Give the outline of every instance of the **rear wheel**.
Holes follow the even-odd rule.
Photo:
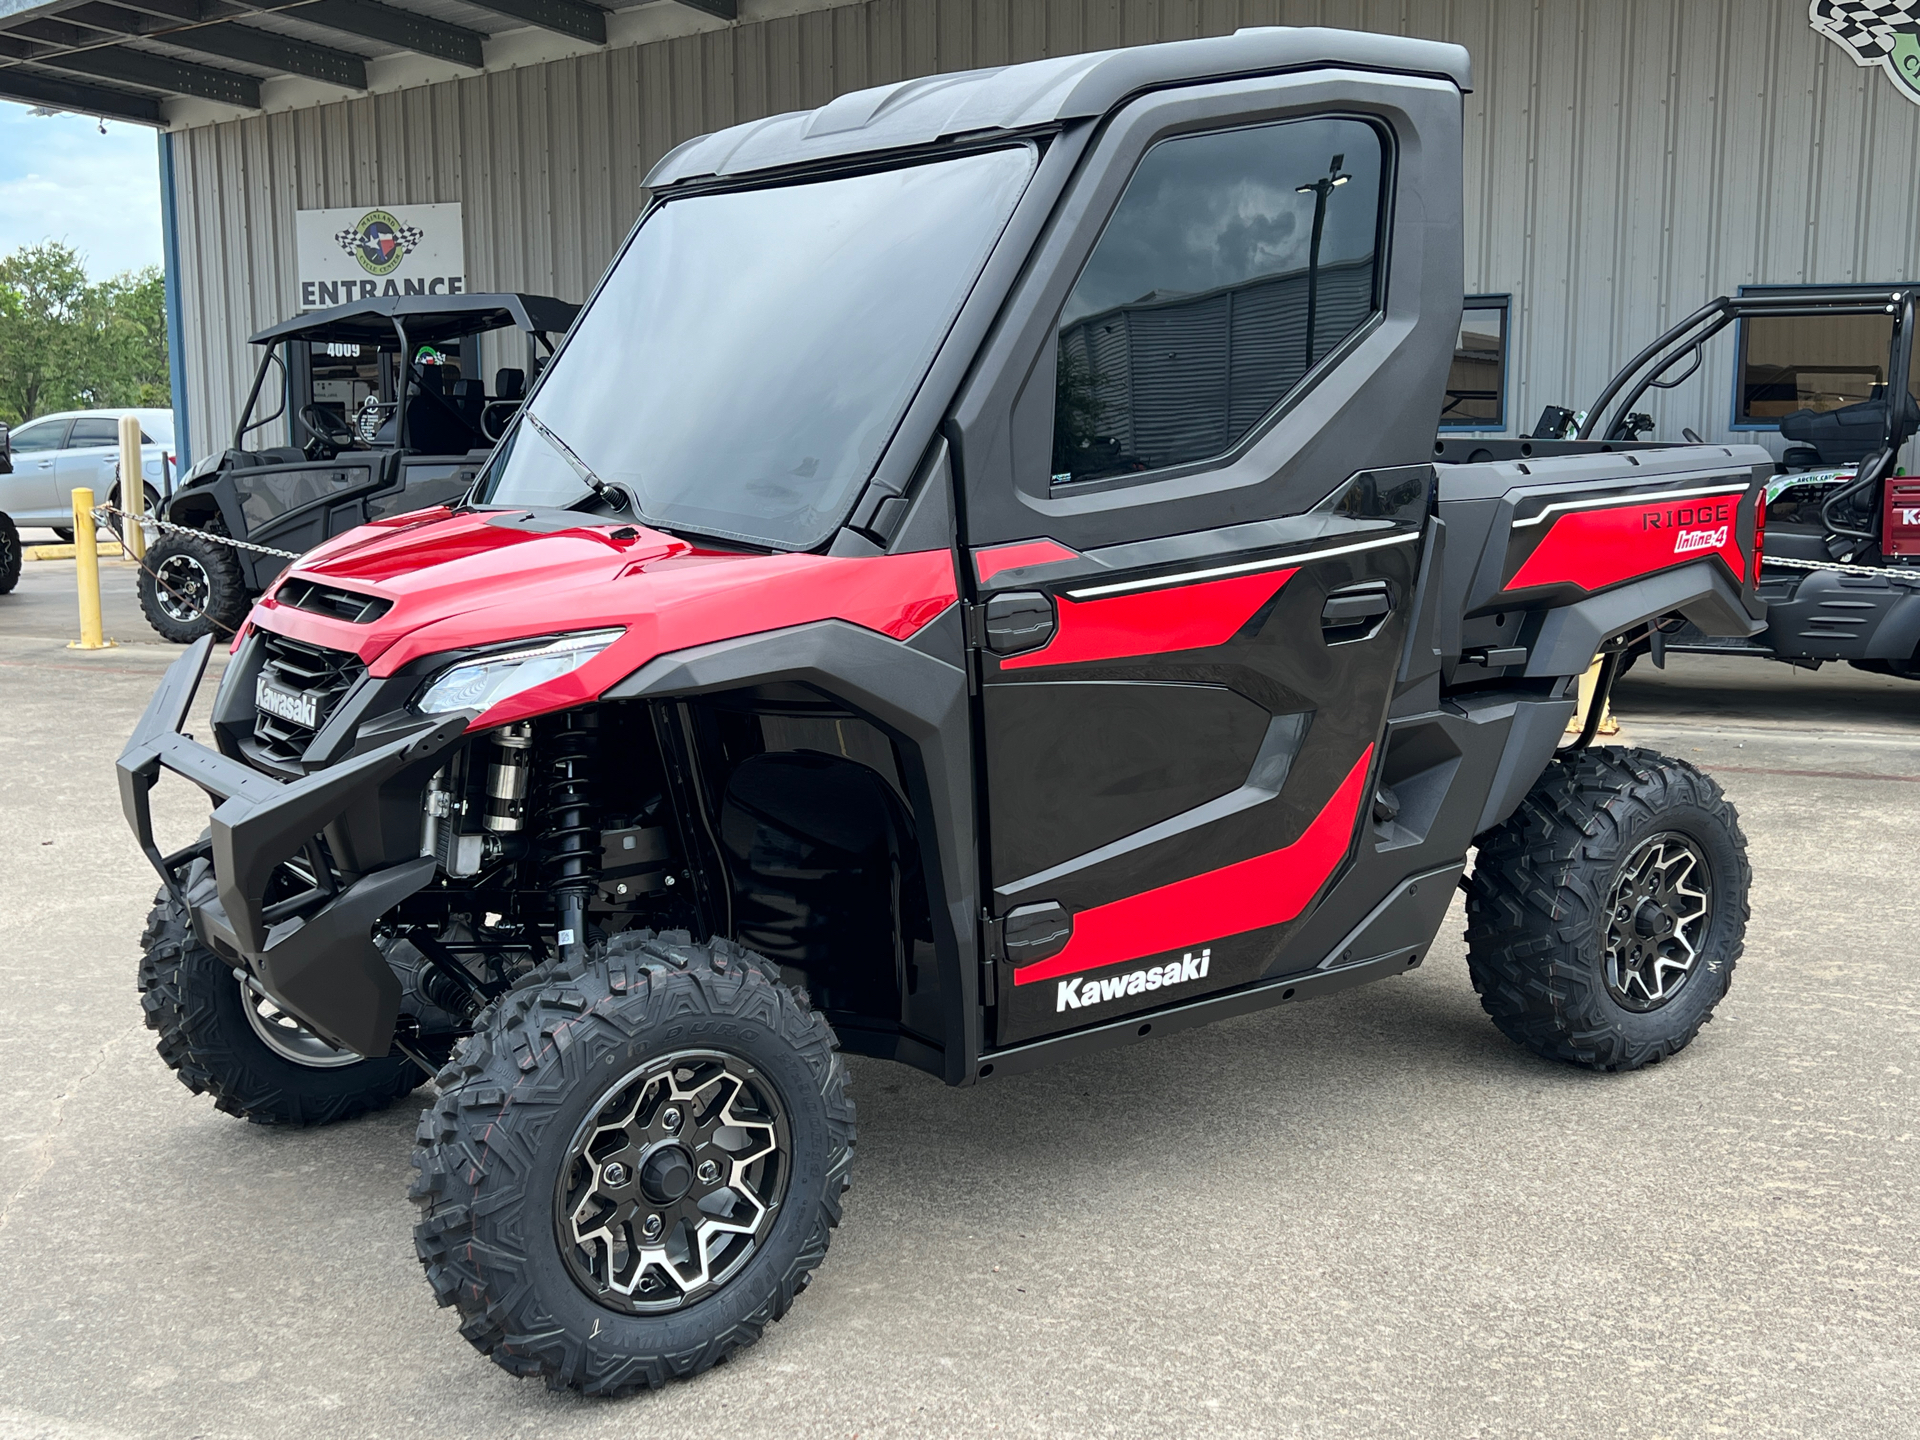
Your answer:
[[[464,1337],[510,1372],[596,1395],[616,1395],[699,1373],[753,1342],[785,1312],[823,1258],[839,1215],[854,1143],[854,1112],[831,1030],[766,960],[724,941],[694,946],[680,933],[624,932],[575,967],[553,967],[504,997],[439,1077],[440,1100],[422,1115],[412,1194],[421,1211],[415,1245],[440,1303],[458,1307]]]
[[[400,1055],[371,1059],[332,1046],[288,1016],[197,939],[184,910],[162,890],[143,937],[139,984],[148,1027],[158,1033],[158,1054],[192,1092],[212,1095],[216,1108],[260,1124],[303,1126],[331,1123],[381,1109],[417,1088],[427,1077]],[[189,887],[212,885],[202,861],[189,876]]]
[[[231,637],[245,618],[251,604],[240,565],[232,548],[198,534],[164,533],[148,550],[138,578],[138,593],[143,613],[157,632],[172,642],[186,644],[210,633]]]
[[[0,595],[11,592],[17,584],[21,572],[22,552],[18,531],[12,519],[4,514],[0,514]]]
[[[1736,813],[1715,782],[1692,766],[1648,750],[1608,747],[1552,763],[1509,821],[1481,837],[1467,896],[1469,967],[1483,1006],[1505,1035],[1537,1053],[1600,1070],[1631,1070],[1661,1060],[1689,1044],[1726,992],[1743,943],[1751,875]]]

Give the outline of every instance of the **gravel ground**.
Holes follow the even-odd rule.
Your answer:
[[[121,822],[109,765],[173,649],[138,643],[99,656],[69,653],[71,568],[43,562],[0,609],[0,712],[8,723],[0,811],[0,1440],[25,1437],[1206,1435],[1887,1436],[1911,1434],[1920,1408],[1920,1142],[1916,1142],[1915,800],[1920,799],[1920,686],[1855,674],[1676,656],[1666,674],[1636,669],[1619,692],[1629,736],[1708,766],[1740,808],[1756,871],[1752,926],[1730,997],[1691,1050],[1646,1072],[1610,1078],[1545,1063],[1508,1045],[1481,1013],[1466,976],[1457,907],[1425,967],[1382,984],[961,1092],[880,1061],[853,1062],[862,1136],[844,1225],[811,1290],[763,1343],[700,1381],[618,1403],[590,1403],[511,1379],[468,1349],[417,1273],[405,1196],[414,1107],[315,1133],[278,1133],[230,1120],[177,1084],[156,1058],[134,994],[135,941],[155,883]],[[204,811],[177,786],[161,818],[190,835]]]

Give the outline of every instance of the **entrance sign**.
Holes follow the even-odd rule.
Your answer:
[[[321,308],[376,296],[418,294],[456,294],[465,292],[464,243],[460,203],[407,206],[302,210],[295,215],[299,309]]]
[[[1812,0],[1809,9],[1811,27],[1844,48],[1858,66],[1883,68],[1903,96],[1920,105],[1920,0]]]

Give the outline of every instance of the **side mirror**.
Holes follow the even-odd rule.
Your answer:
[[[10,429],[4,422],[0,422],[0,475],[13,473],[10,444]]]

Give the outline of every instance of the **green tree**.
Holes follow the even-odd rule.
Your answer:
[[[69,408],[165,407],[170,391],[164,315],[164,280],[157,267],[149,267],[91,284],[78,253],[63,243],[48,241],[0,257],[0,419],[14,425],[40,414]]]

